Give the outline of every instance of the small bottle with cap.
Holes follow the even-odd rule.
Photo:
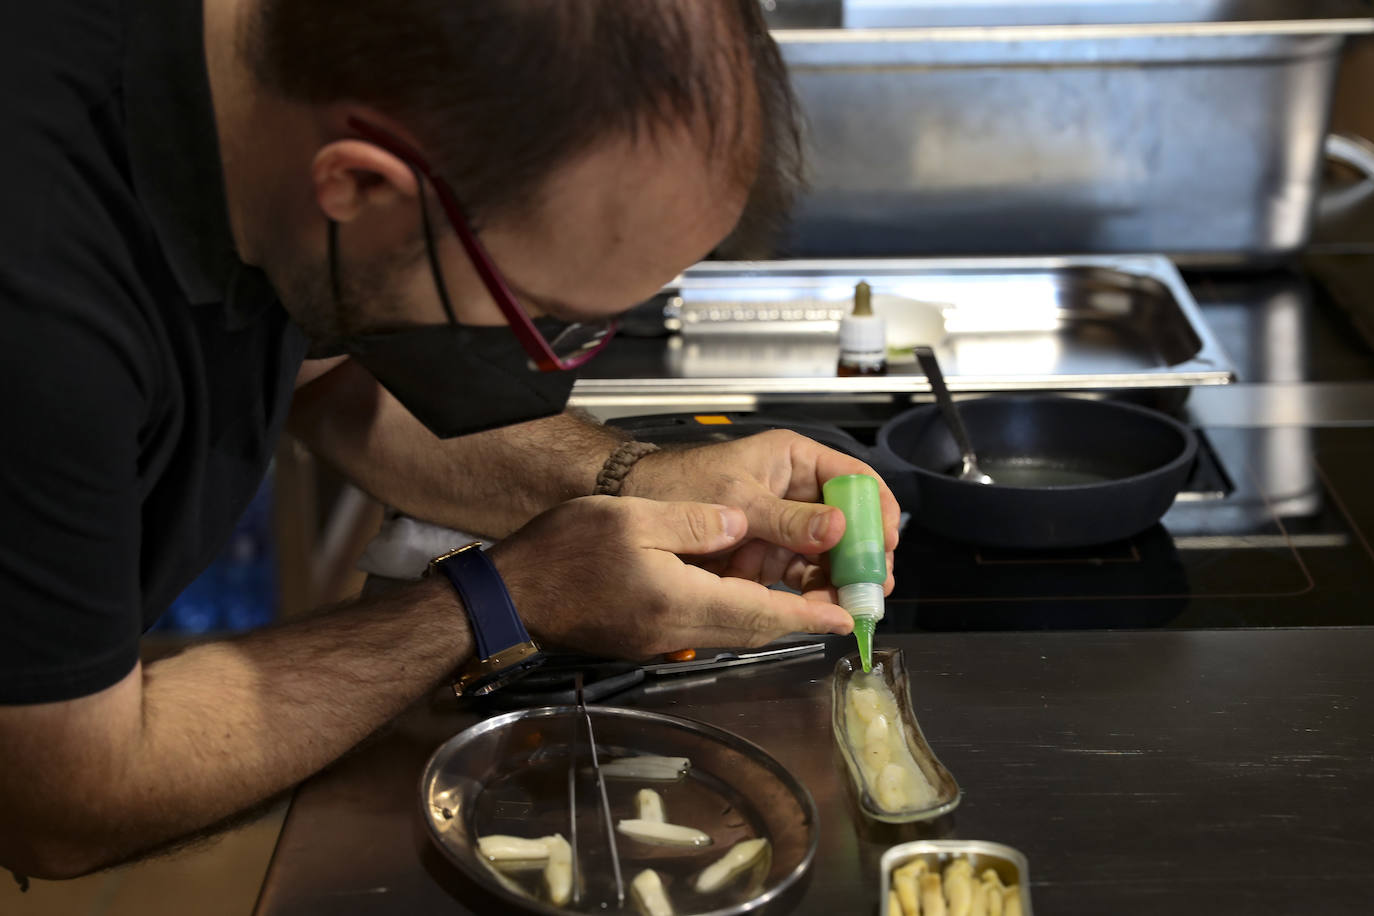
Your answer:
[[[887,371],[885,320],[872,311],[870,284],[862,280],[855,286],[853,311],[841,320],[839,336],[839,356],[837,375],[843,377],[884,375]]]
[[[843,511],[847,523],[841,539],[829,552],[831,584],[837,588],[839,604],[852,616],[863,670],[870,671],[872,644],[875,626],[883,618],[885,610],[884,587],[887,571],[880,487],[876,478],[864,473],[833,477],[822,485],[823,503]]]

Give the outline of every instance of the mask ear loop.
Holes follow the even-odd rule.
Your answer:
[[[425,186],[421,174],[418,169],[411,165],[409,166],[416,180],[426,252],[437,294],[441,304],[451,324],[459,324],[449,298],[444,280],[441,266],[438,260],[433,232],[427,209]]]
[[[338,223],[331,219],[327,219],[327,248],[328,266],[333,299],[336,309],[341,301],[341,282],[338,253]]]

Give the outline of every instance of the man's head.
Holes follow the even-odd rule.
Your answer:
[[[576,0],[393,0],[383,5],[367,0],[262,0],[243,24],[242,50],[264,99],[312,112],[312,130],[274,168],[268,204],[257,207],[252,257],[267,269],[292,314],[317,341],[383,327],[443,321],[421,238],[418,194],[426,194],[434,221],[440,267],[460,322],[498,325],[502,317],[434,203],[433,190],[400,158],[348,128],[349,118],[360,118],[402,138],[450,185],[496,265],[530,313],[573,319],[613,314],[641,300],[733,232],[741,246],[756,246],[785,202],[799,161],[796,121],[785,72],[753,0]],[[337,221],[342,304],[335,308],[325,263],[325,225]]]

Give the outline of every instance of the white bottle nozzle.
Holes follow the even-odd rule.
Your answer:
[[[875,620],[880,620],[884,617],[885,603],[882,584],[861,582],[837,587],[839,603],[853,617],[869,617]]]

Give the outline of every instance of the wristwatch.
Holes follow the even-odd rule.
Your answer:
[[[476,644],[476,658],[464,667],[453,687],[458,697],[489,694],[541,665],[545,657],[523,625],[499,572],[481,548],[481,542],[475,541],[431,559],[427,575],[439,570],[448,578],[460,597]]]

